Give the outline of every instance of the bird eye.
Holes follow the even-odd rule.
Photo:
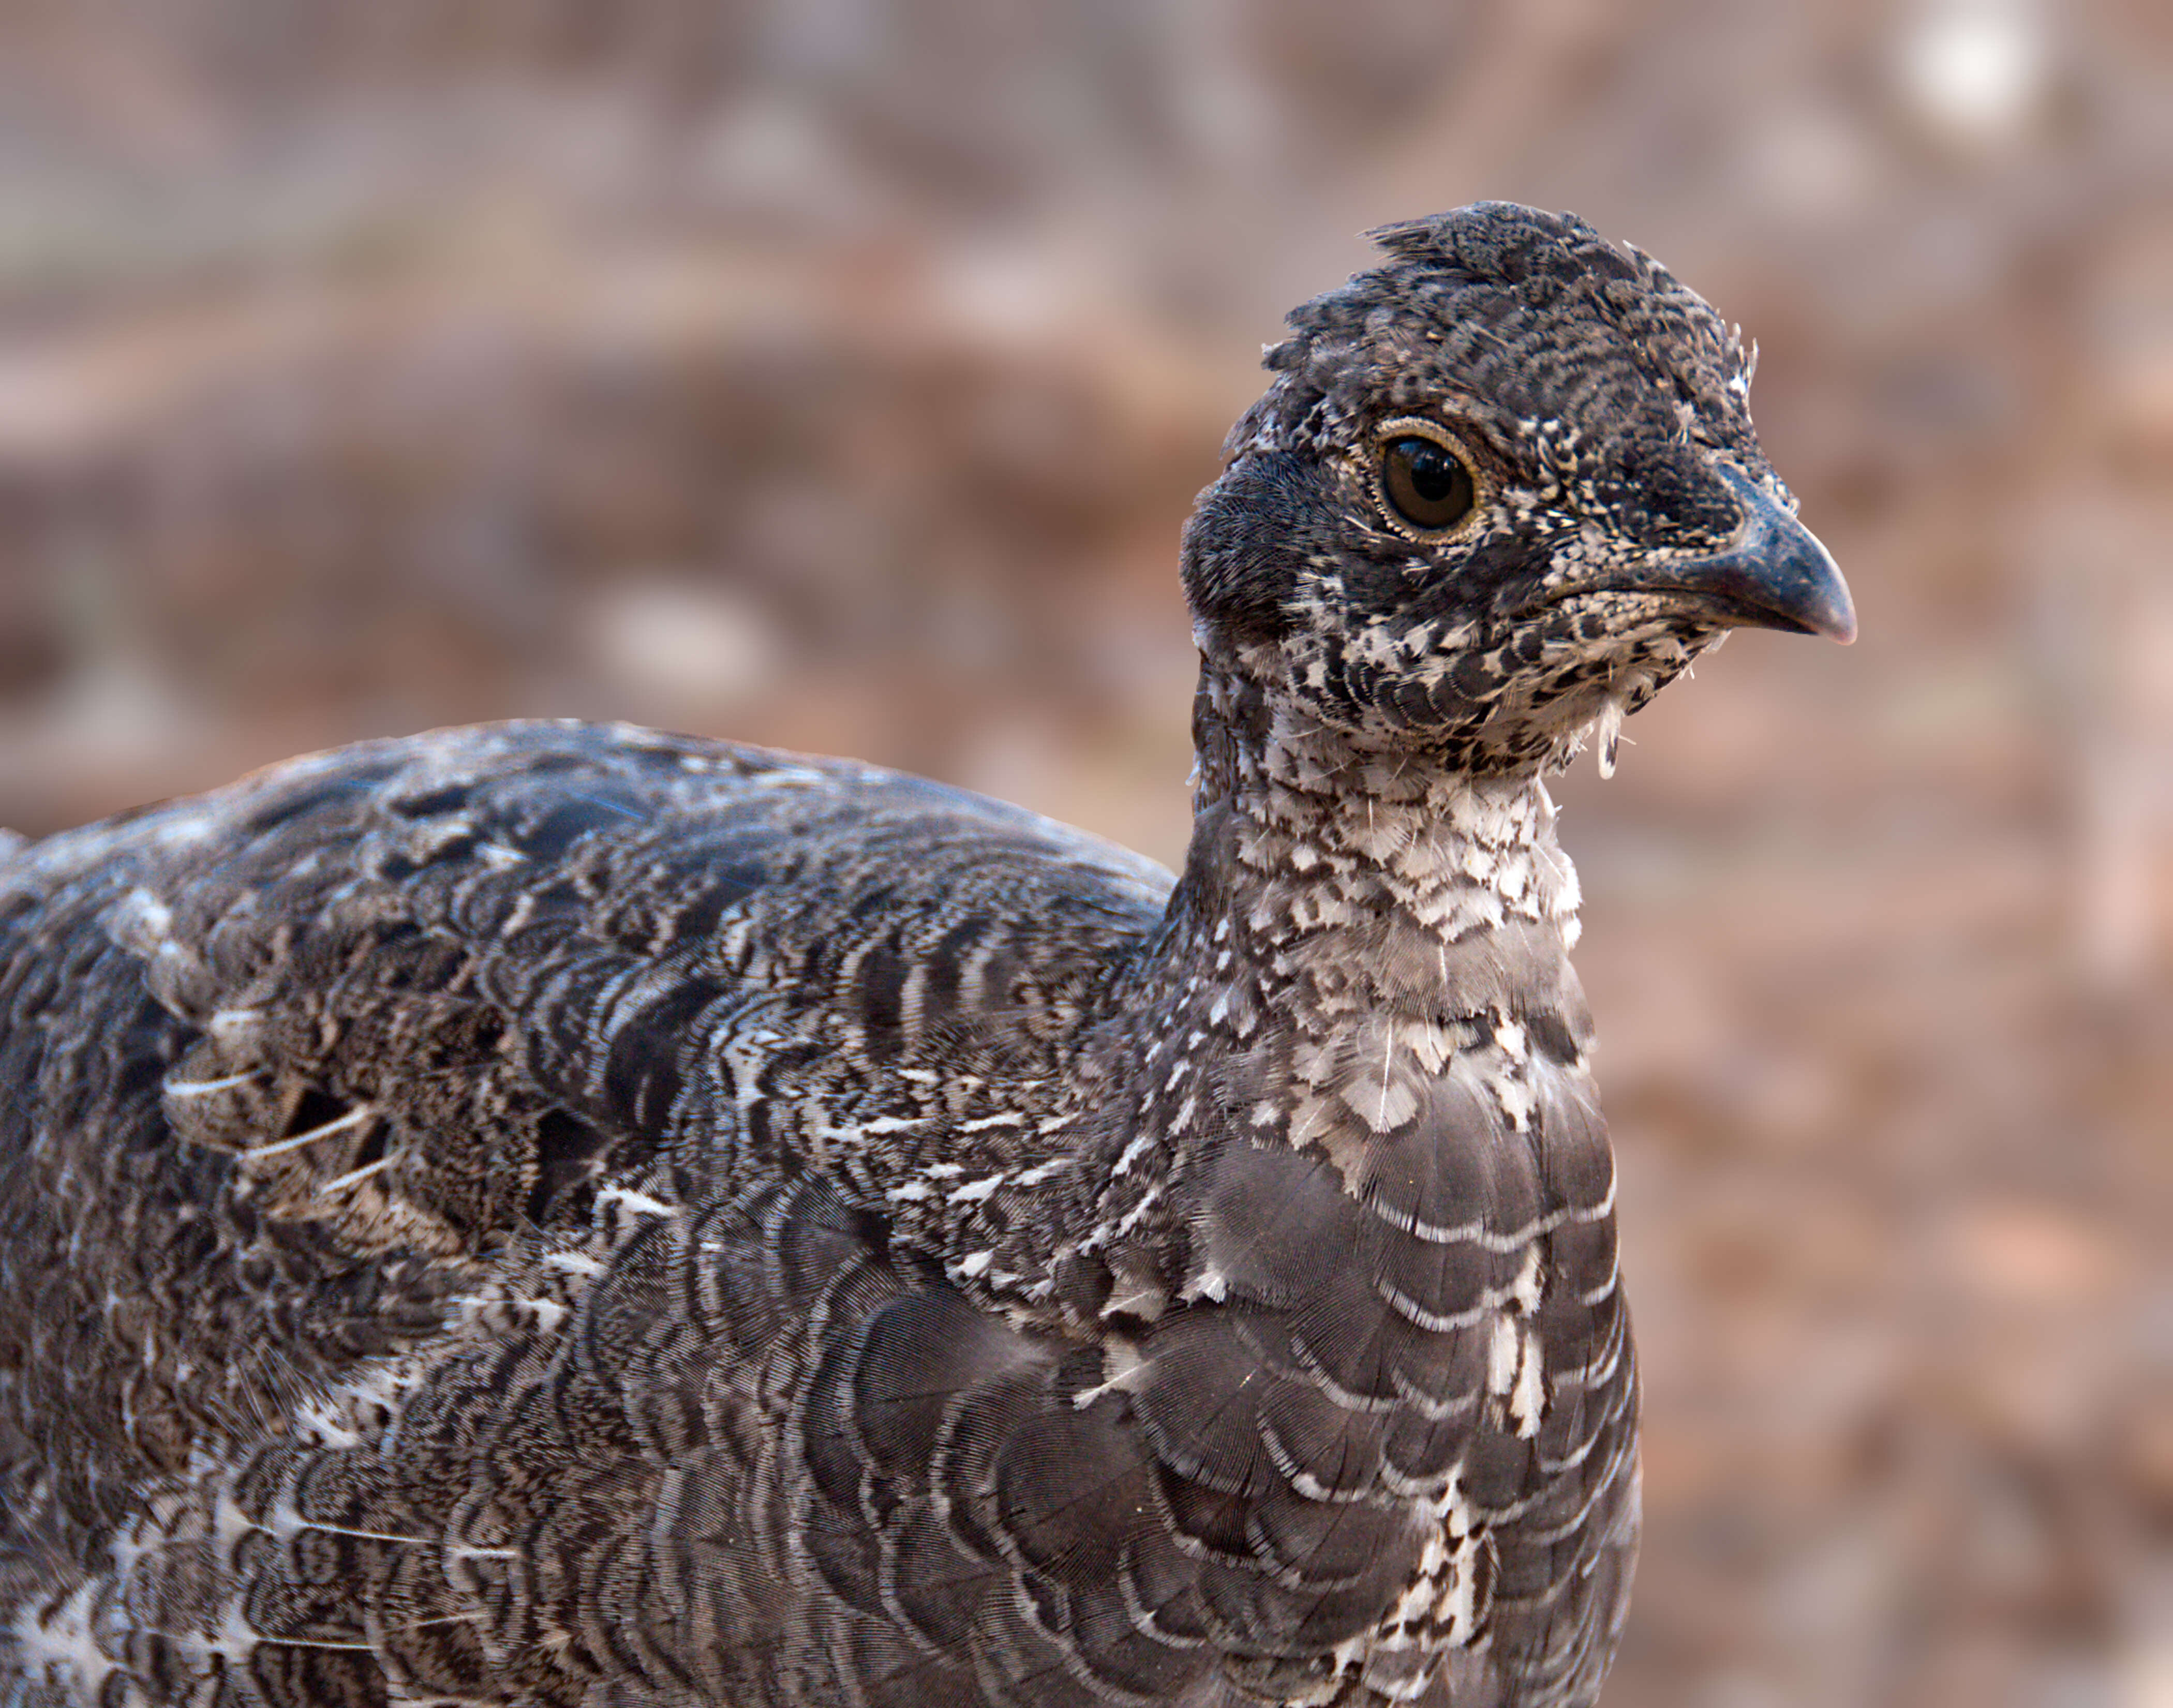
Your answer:
[[[1417,529],[1432,533],[1452,527],[1469,512],[1476,499],[1475,484],[1469,467],[1460,457],[1433,439],[1411,434],[1390,439],[1383,448],[1382,487],[1389,504],[1401,518]]]

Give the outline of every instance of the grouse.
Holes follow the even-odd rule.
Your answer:
[[[1593,1089],[1591,1021],[1569,962],[1578,894],[1542,780],[1741,625],[1852,638],[1849,594],[1754,439],[1739,337],[1660,266],[1575,219],[1493,202],[1381,230],[1381,263],[1298,310],[1183,538],[1199,650],[1194,828],[1182,876],[1022,811],[904,774],[621,726],[524,721],[359,745],[8,852],[0,862],[0,1673],[8,1705],[732,1705],[736,1708],[1124,1708],[1591,1703],[1621,1627],[1638,1528],[1636,1377],[1616,1259],[1614,1164]]]

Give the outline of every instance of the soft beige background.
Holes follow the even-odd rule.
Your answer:
[[[616,715],[887,760],[1017,798],[1174,859],[1183,845],[1190,651],[1173,572],[1177,532],[1283,308],[1365,262],[1362,227],[1489,195],[1573,207],[1658,254],[1761,342],[1756,405],[1769,449],[1856,585],[1865,638],[1854,649],[1747,634],[1635,724],[1619,777],[1566,779],[1565,830],[1590,895],[1583,966],[1600,1020],[1647,1373],[1649,1537],[1636,1615],[1609,1700],[1620,1705],[2166,1708],[2173,1695],[2173,13],[2154,0],[1787,5],[1750,0],[776,0],[764,7],[559,0],[154,0],[51,4],[0,9],[0,822],[35,833],[348,737],[524,712]]]

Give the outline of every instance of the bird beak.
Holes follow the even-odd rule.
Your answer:
[[[1744,521],[1733,546],[1713,556],[1669,563],[1642,585],[1648,590],[1685,593],[1712,618],[1733,627],[1759,627],[1824,636],[1846,645],[1856,638],[1857,622],[1848,588],[1831,554],[1810,531],[1740,471],[1723,465],[1719,471],[1744,509]]]

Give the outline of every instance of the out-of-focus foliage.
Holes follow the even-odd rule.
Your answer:
[[[1853,650],[1746,635],[1636,722],[1617,779],[1566,779],[1565,828],[1590,893],[1581,963],[1599,1015],[1647,1366],[1648,1545],[1614,1704],[2165,1707],[2173,1694],[2173,14],[2149,0],[1766,5],[1711,0],[1106,3],[437,0],[10,7],[0,22],[0,822],[34,833],[352,736],[518,713],[621,716],[904,763],[1027,801],[1176,859],[1182,852],[1190,655],[1173,570],[1177,532],[1283,308],[1364,262],[1363,226],[1491,195],[1574,208],[1659,255],[1761,342],[1755,403],[1769,449],[1856,585],[1865,638]]]

